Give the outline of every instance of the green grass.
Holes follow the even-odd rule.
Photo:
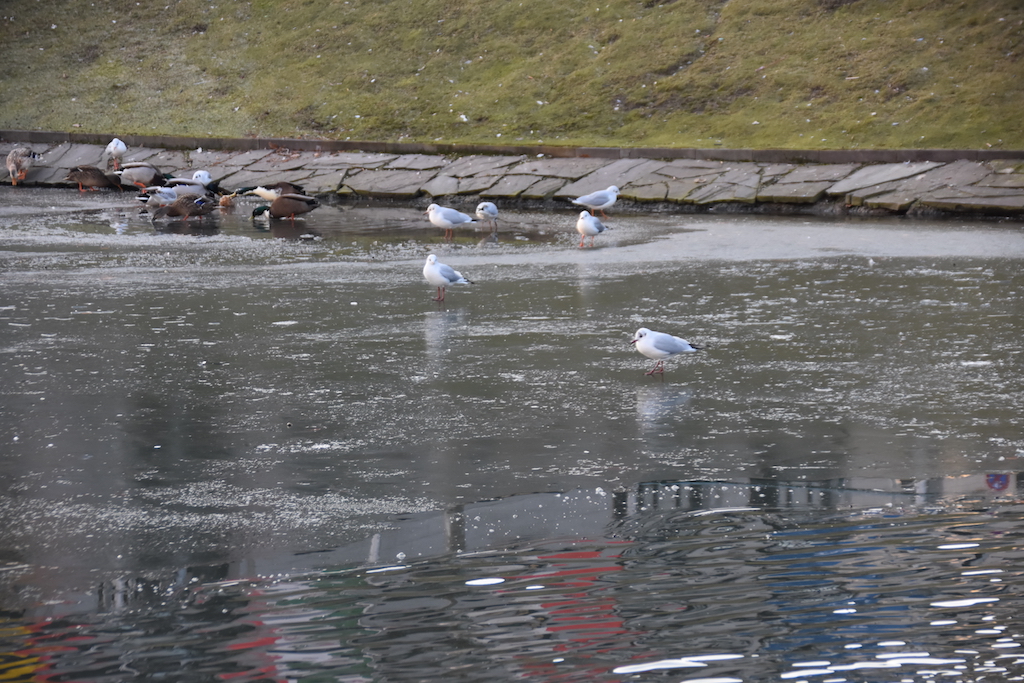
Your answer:
[[[111,133],[577,145],[835,149],[840,148],[1024,148],[1024,65],[1024,7],[1017,0],[957,2],[918,0],[615,0],[480,0],[462,3],[440,0],[176,1],[166,7],[126,0],[19,0],[0,7],[0,37],[5,53],[0,65],[0,127]]]

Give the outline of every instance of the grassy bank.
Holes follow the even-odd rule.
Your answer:
[[[600,2],[533,0],[424,0],[172,1],[168,6],[124,0],[20,0],[1,7],[0,128],[210,136],[267,136],[370,140],[772,148],[1024,148],[1024,65],[1024,6],[1015,0],[960,2],[916,0],[606,0]]]

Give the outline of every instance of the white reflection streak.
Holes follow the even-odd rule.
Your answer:
[[[999,598],[976,598],[972,599],[963,599],[957,600],[941,601],[930,603],[931,607],[967,607],[987,603],[998,602]]]
[[[935,658],[926,652],[896,653],[878,655],[874,661],[864,661],[841,665],[824,664],[828,668],[810,669],[801,669],[780,674],[780,678],[785,680],[810,676],[826,675],[844,671],[849,671],[865,669],[883,669],[898,668],[904,665],[942,665],[963,664],[967,660],[958,658]],[[793,666],[801,666],[799,663]]]
[[[612,673],[621,674],[639,673],[662,669],[685,668],[699,668],[706,667],[708,662],[743,658],[743,655],[723,654],[719,655],[709,655],[660,660],[639,664],[614,668]],[[701,679],[705,680],[715,680],[713,679]]]

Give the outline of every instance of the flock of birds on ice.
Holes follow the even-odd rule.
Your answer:
[[[114,169],[112,173],[94,166],[82,165],[70,170],[64,181],[78,184],[79,191],[107,188],[141,190],[140,197],[151,211],[152,221],[164,217],[179,218],[200,217],[210,214],[218,207],[231,206],[234,198],[240,195],[259,197],[270,203],[254,208],[252,219],[266,218],[291,219],[316,209],[321,203],[314,197],[305,195],[301,186],[283,181],[272,185],[240,188],[231,193],[223,192],[207,170],[196,170],[190,178],[171,177],[148,162],[121,162],[128,146],[116,137],[106,147],[104,156]],[[694,352],[702,348],[672,335],[640,327],[631,342],[639,353],[657,362],[647,375],[663,375],[665,360],[675,355]],[[606,218],[605,210],[616,202],[620,190],[615,186],[573,199],[572,203],[587,208],[580,212],[576,225],[582,249],[588,236],[593,247],[595,237],[608,229],[596,215],[598,211]],[[457,270],[438,261],[435,254],[429,254],[423,269],[424,279],[438,290],[434,301],[444,301],[447,288],[454,284],[473,284]],[[451,240],[454,229],[476,223],[476,218],[455,209],[432,203],[425,212],[431,224],[445,230],[445,239]],[[28,147],[18,147],[8,154],[6,163],[13,185],[25,179],[33,163],[39,156]],[[498,209],[493,202],[481,202],[475,209],[477,219],[497,228]]]

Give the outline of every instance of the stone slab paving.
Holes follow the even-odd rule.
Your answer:
[[[684,158],[658,159],[619,155],[560,157],[527,154],[447,156],[443,154],[335,151],[276,145],[265,149],[163,149],[152,146],[129,148],[124,161],[149,161],[166,173],[189,178],[196,169],[208,170],[225,190],[286,180],[304,185],[310,194],[410,202],[422,206],[432,202],[471,206],[481,198],[499,202],[542,201],[572,210],[571,199],[616,184],[622,191],[616,211],[657,205],[664,210],[712,210],[717,205],[792,205],[791,210],[812,212],[817,205],[903,214],[924,211],[1024,216],[1024,159],[1001,158],[984,161],[964,158],[934,161],[823,163],[763,162]],[[62,180],[71,167],[86,164],[104,167],[103,145],[66,142],[34,143],[27,145],[43,156],[29,173],[25,185],[70,186]],[[0,158],[24,143],[0,142]]]

